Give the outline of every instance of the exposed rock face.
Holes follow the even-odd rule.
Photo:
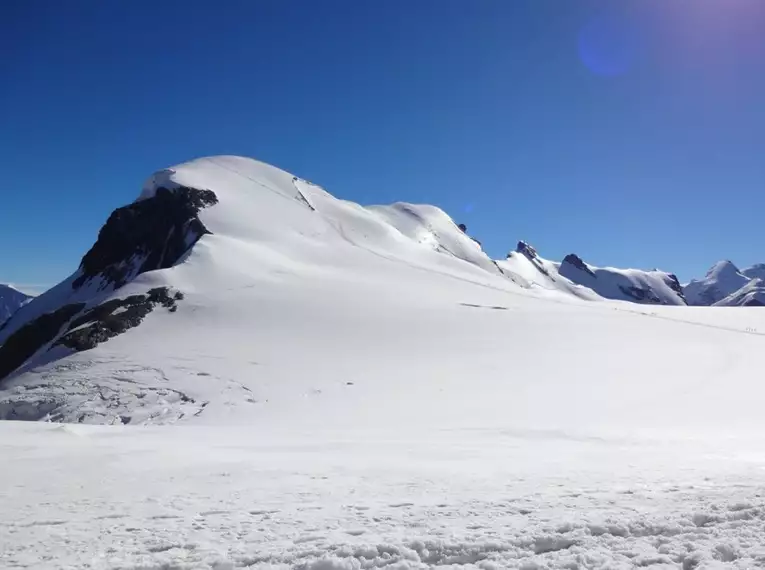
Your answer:
[[[0,382],[42,347],[53,340],[58,335],[60,330],[69,320],[83,309],[85,305],[81,303],[66,305],[51,313],[45,314],[24,325],[8,337],[0,347]]]
[[[533,259],[537,257],[537,253],[535,249],[531,245],[526,242],[521,240],[517,243],[516,251],[524,255],[530,259]]]
[[[0,382],[39,350],[50,343],[51,347],[64,346],[79,352],[94,348],[99,344],[140,324],[147,314],[160,305],[174,312],[177,308],[176,302],[184,297],[179,291],[171,295],[169,288],[161,287],[149,290],[146,294],[110,300],[102,304],[84,311],[85,303],[68,304],[51,313],[44,314],[26,324],[8,337],[0,349]],[[65,331],[61,333],[62,328],[69,323]]]
[[[623,293],[637,302],[642,303],[661,304],[661,300],[649,289],[640,288],[635,286],[629,286],[619,285],[619,288]]]
[[[667,274],[667,280],[668,284],[672,290],[676,292],[678,295],[684,299],[683,289],[676,275],[672,274]]]
[[[562,263],[567,263],[577,268],[578,269],[587,273],[593,277],[597,277],[593,271],[589,267],[578,255],[572,253],[565,256]]]
[[[172,311],[176,310],[176,301],[183,297],[178,291],[173,297],[167,287],[150,289],[146,295],[134,295],[121,299],[113,299],[86,311],[71,322],[66,333],[56,341],[55,345],[62,345],[77,351],[82,351],[91,349],[113,337],[139,325],[142,321],[158,304]]]
[[[152,289],[145,294],[107,301],[93,307],[99,301],[92,293],[118,289],[144,272],[172,267],[204,235],[210,233],[198,217],[200,210],[219,202],[213,191],[180,186],[171,190],[161,187],[151,197],[115,210],[101,229],[96,242],[83,258],[77,276],[71,283],[75,303],[64,300],[62,304],[35,316],[17,328],[12,326],[0,349],[0,382],[45,346],[64,346],[78,351],[87,350],[138,325],[159,304],[175,312],[175,301],[182,297],[171,297],[168,288]],[[29,304],[31,309],[36,301],[45,305],[49,300],[42,297]],[[94,286],[90,291],[81,288],[92,281]]]
[[[116,209],[100,231],[97,241],[83,258],[80,267],[81,274],[72,284],[73,288],[78,288],[92,279],[98,278],[102,280],[98,290],[119,288],[139,274],[153,270],[171,267],[204,235],[210,233],[198,217],[199,210],[219,202],[213,191],[181,187],[171,191],[165,188],[159,188],[153,197]]]

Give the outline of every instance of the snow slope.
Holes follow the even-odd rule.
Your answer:
[[[149,238],[127,245],[122,260],[93,256],[62,284],[25,308],[0,335],[3,345],[43,314],[64,304],[76,306],[53,324],[54,332],[17,371],[0,381],[0,417],[127,425],[96,426],[0,421],[0,488],[10,490],[0,505],[0,566],[38,568],[289,568],[320,569],[507,568],[755,567],[764,563],[762,482],[765,384],[758,380],[765,337],[765,313],[756,309],[650,306],[607,300],[553,271],[555,264],[526,257],[494,262],[438,208],[403,204],[366,208],[334,198],[319,187],[262,163],[233,156],[197,160],[156,174],[146,184],[137,203],[114,218],[118,224],[140,221],[155,199],[184,210],[159,243]],[[119,325],[135,305],[149,310],[139,323],[85,351],[57,344],[55,340],[91,328]],[[210,190],[218,201],[191,213],[159,188]],[[189,246],[167,267],[141,272],[141,268],[162,266],[170,242]],[[166,287],[168,304],[152,303],[148,292]]]
[[[25,294],[7,285],[0,284],[0,325],[10,317],[17,310],[31,299],[31,296]]]
[[[742,274],[750,279],[760,279],[765,281],[765,264],[756,264],[741,271]]]
[[[714,306],[721,306],[736,307],[747,306],[751,307],[760,306],[765,306],[765,280],[757,278],[750,280],[748,283],[735,292],[729,295],[720,301],[716,302]]]

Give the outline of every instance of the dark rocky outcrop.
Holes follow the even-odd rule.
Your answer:
[[[644,289],[633,286],[629,286],[619,285],[619,288],[624,294],[638,302],[645,303],[662,304],[661,300],[649,289]]]
[[[178,292],[171,296],[169,289],[165,287],[152,289],[143,295],[134,295],[120,299],[113,299],[86,311],[71,322],[65,334],[54,344],[68,347],[77,351],[83,351],[95,348],[99,344],[127,331],[139,325],[142,321],[158,304],[174,312],[177,308],[176,301],[182,299],[182,294]]]
[[[578,255],[572,253],[565,256],[562,263],[567,263],[580,270],[585,272],[594,278],[597,278],[596,274],[592,271],[589,267]]]
[[[520,253],[533,260],[537,257],[537,253],[535,249],[531,245],[524,241],[519,241],[515,250]]]
[[[94,278],[102,278],[101,290],[111,287],[117,289],[136,276],[147,271],[171,267],[204,235],[210,233],[198,217],[199,210],[219,202],[213,191],[180,187],[171,191],[165,188],[159,188],[153,197],[116,209],[101,229],[97,241],[83,258],[80,267],[81,274],[73,283],[73,288],[77,288]]]
[[[14,371],[43,346],[52,341],[67,322],[84,308],[84,303],[66,305],[51,313],[44,314],[21,327],[7,338],[0,348],[0,381]]]
[[[459,223],[461,224],[458,224],[458,229],[459,229],[466,235],[476,243],[480,246],[482,246],[481,242],[477,239],[473,237],[468,234],[467,226],[463,223]]]
[[[177,308],[177,301],[182,300],[184,295],[180,292],[171,293],[168,287],[160,287],[149,290],[146,294],[133,295],[123,298],[110,300],[84,311],[85,303],[68,304],[51,313],[44,314],[26,324],[9,336],[0,348],[0,382],[23,364],[42,347],[52,342],[52,346],[64,346],[77,351],[89,350],[101,343],[139,325],[146,316],[159,305],[174,313]],[[61,332],[67,323],[66,331]]]
[[[672,274],[667,274],[667,284],[683,301],[687,303],[684,295],[683,288],[678,279],[676,275]]]

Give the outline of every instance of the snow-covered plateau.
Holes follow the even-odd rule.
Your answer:
[[[0,419],[0,430],[0,568],[157,570],[259,568],[330,570],[362,569],[647,568],[765,568],[765,382],[761,379],[765,349],[765,311],[757,307],[687,307],[684,290],[670,273],[591,267],[574,255],[559,263],[546,261],[524,242],[505,260],[493,260],[438,207],[405,204],[367,207],[336,199],[320,187],[261,162],[235,157],[211,157],[155,173],[136,202],[114,212],[75,274],[22,307],[0,328]]]

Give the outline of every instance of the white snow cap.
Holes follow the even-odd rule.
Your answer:
[[[740,272],[738,268],[730,260],[724,260],[713,265],[703,279],[690,281],[683,289],[686,299],[690,305],[712,305],[737,292],[750,282],[750,278]]]

